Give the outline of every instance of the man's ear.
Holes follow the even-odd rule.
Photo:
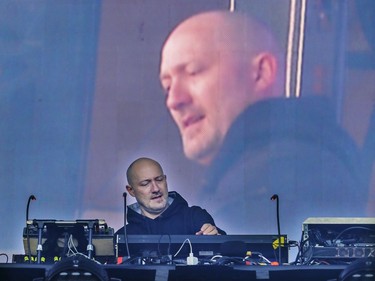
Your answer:
[[[129,185],[126,185],[126,188],[129,194],[133,197],[135,197],[134,193],[134,189]]]
[[[260,92],[262,93],[275,84],[277,75],[278,67],[278,63],[276,58],[273,54],[269,53],[259,53],[254,59],[252,63],[253,65],[253,74],[254,88],[255,92]],[[269,91],[271,95],[272,95],[272,91]]]

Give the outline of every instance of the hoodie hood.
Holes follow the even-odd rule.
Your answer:
[[[179,212],[183,207],[187,207],[188,205],[187,201],[180,195],[176,192],[174,191],[170,191],[172,192],[168,192],[168,198],[167,207],[164,211],[160,216],[166,218],[170,217]],[[152,220],[154,219],[152,219],[144,216],[141,211],[140,205],[136,202],[128,206],[128,214],[133,214],[128,216],[128,222],[131,223],[136,223],[145,220],[145,219]]]

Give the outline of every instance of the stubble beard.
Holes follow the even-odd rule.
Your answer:
[[[183,134],[182,139],[183,147],[185,156],[189,159],[202,165],[209,165],[218,152],[220,148],[222,143],[220,134],[217,132],[204,132],[200,131],[194,136],[188,136]]]

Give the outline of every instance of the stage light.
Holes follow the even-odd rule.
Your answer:
[[[84,256],[78,255],[74,255],[76,256],[69,257],[55,264],[47,271],[45,280],[48,281],[109,281],[108,275],[104,269],[95,261],[88,258]]]
[[[375,279],[375,257],[369,257],[367,258],[362,258],[355,261],[351,263],[348,267],[343,270],[339,277],[338,281],[374,281]]]

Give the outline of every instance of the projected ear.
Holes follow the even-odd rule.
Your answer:
[[[270,87],[276,82],[277,66],[278,66],[276,57],[269,53],[261,53],[254,58],[253,63],[253,70],[254,70],[253,74],[254,88],[256,92],[263,92]]]

